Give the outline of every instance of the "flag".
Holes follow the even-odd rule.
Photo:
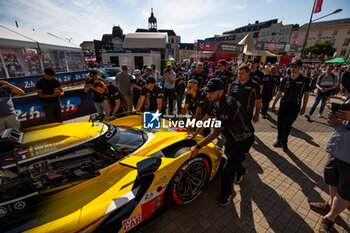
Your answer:
[[[314,13],[317,13],[321,11],[322,10],[321,7],[322,9],[323,0],[317,0],[316,7],[315,5]]]

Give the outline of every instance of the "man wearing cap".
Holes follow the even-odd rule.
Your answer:
[[[155,64],[152,64],[151,66],[152,70],[152,74],[151,72],[150,77],[151,77],[155,78],[156,82],[160,82],[161,80],[161,76],[159,71],[155,69],[157,68],[156,67]]]
[[[277,70],[275,66],[272,66],[269,73],[264,76],[263,81],[262,101],[262,108],[261,110],[262,118],[266,119],[266,116],[270,102],[277,92],[278,87],[280,82],[280,78],[278,75]]]
[[[190,71],[189,69],[187,73],[187,79],[186,77],[187,81],[190,79],[191,74],[195,72],[196,68],[196,63],[193,62],[190,67]]]
[[[259,60],[258,58],[254,58],[251,62],[250,78],[257,82],[259,85],[261,92],[263,89],[263,82],[264,74],[263,72],[259,70]]]
[[[222,80],[224,84],[224,90],[227,94],[231,87],[231,83],[234,81],[233,78],[233,74],[229,71],[227,69],[227,63],[225,59],[222,59],[218,61],[218,69],[212,77],[213,78],[218,78]]]
[[[226,139],[225,146],[225,152],[227,159],[222,175],[221,190],[221,196],[219,200],[219,205],[224,206],[230,205],[232,193],[232,186],[237,170],[242,166],[241,164],[253,143],[254,141],[254,129],[245,111],[239,102],[232,97],[225,94],[224,89],[224,84],[222,80],[217,78],[209,80],[205,89],[207,92],[207,97],[210,102],[207,113],[202,120],[202,122],[214,117],[221,122],[221,128],[214,128],[212,132],[195,146],[191,147],[191,154],[190,158],[194,158],[199,153],[201,148],[209,143],[216,138],[222,133]],[[193,135],[189,134],[189,137],[192,139],[204,129],[199,127]]]
[[[163,76],[164,86],[164,112],[166,112],[167,104],[169,103],[169,115],[172,115],[173,113],[174,104],[175,94],[175,88],[176,74],[173,70],[172,66],[171,65],[167,65],[166,70],[165,68]]]
[[[197,80],[198,84],[198,88],[203,88],[206,84],[207,80],[207,76],[203,69],[203,63],[199,62],[196,67],[196,70],[191,74],[190,79],[190,80],[193,79]]]
[[[95,82],[99,80],[102,81],[104,80],[100,78],[99,79],[97,69],[96,71],[95,69],[90,71],[90,79],[88,79],[85,83],[84,88],[84,92],[87,93],[88,93],[91,88],[93,91],[93,103],[96,110],[99,115],[105,115],[105,108],[103,95],[95,91],[93,86]]]
[[[261,105],[261,101],[260,89],[258,83],[253,80],[249,78],[249,69],[248,65],[243,65],[239,67],[238,74],[239,79],[232,82],[231,88],[228,94],[233,97],[240,102],[247,113],[250,121],[253,120],[254,124],[259,121],[259,117]],[[253,112],[256,105],[254,117],[253,116]]]
[[[160,87],[156,86],[155,84],[155,80],[153,77],[149,77],[146,81],[146,86],[143,87],[141,91],[141,95],[138,101],[138,103],[135,111],[138,112],[141,108],[145,101],[146,96],[148,100],[147,103],[149,103],[149,106],[145,106],[145,111],[157,111],[157,109],[160,113],[162,106],[162,101],[163,95],[161,90]]]
[[[280,107],[278,113],[278,134],[277,141],[273,145],[276,147],[283,147],[284,152],[289,151],[287,145],[288,137],[293,124],[299,114],[304,115],[309,96],[309,79],[304,77],[300,72],[302,68],[302,60],[296,60],[291,63],[291,74],[284,77],[280,84],[278,92],[272,106],[272,111],[275,111],[275,105],[281,97]],[[302,100],[303,97],[303,103],[301,106]]]
[[[137,69],[135,70],[134,70],[133,74],[135,77],[132,82],[133,92],[133,105],[135,109],[136,109],[138,101],[141,95],[142,88],[146,85],[146,81],[145,80],[141,78],[141,71]]]
[[[127,111],[132,111],[132,96],[131,92],[132,90],[132,86],[131,86],[133,78],[131,74],[128,73],[128,66],[125,64],[121,65],[122,71],[116,75],[115,81],[121,93],[125,99],[127,103]]]

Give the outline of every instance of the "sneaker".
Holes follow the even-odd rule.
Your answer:
[[[242,175],[238,176],[238,173],[235,177],[234,183],[237,184],[238,184],[243,180],[244,176],[248,175],[247,174],[247,170],[248,169],[244,168],[245,171]]]
[[[284,152],[288,152],[289,150],[288,146],[286,145],[288,144],[284,144],[282,145],[283,149]]]
[[[309,122],[310,120],[311,122],[311,118],[310,114],[306,114],[305,116]]]
[[[230,204],[232,195],[231,193],[228,197],[226,196],[224,196],[222,195],[219,200],[219,205],[222,206],[226,206]]]
[[[321,225],[320,223],[319,233],[328,233],[333,232],[334,226],[334,222],[330,221],[328,218],[324,217],[322,220]]]
[[[318,118],[322,118],[323,117],[322,114],[318,113]]]
[[[275,147],[282,147],[282,144],[280,142],[276,141],[273,145]]]
[[[262,118],[265,119],[268,117],[266,115],[262,115]]]
[[[329,212],[331,210],[331,206],[326,202],[312,202],[310,203],[309,204],[311,209],[316,211],[323,212]]]

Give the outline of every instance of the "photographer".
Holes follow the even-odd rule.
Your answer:
[[[12,93],[18,94],[19,95],[23,95],[24,91],[21,89],[5,81],[0,81],[0,132],[8,128],[20,129],[20,124],[16,115],[13,102],[11,97]]]
[[[336,106],[340,109],[335,108],[334,103],[332,106],[332,111],[329,112],[327,120],[330,125],[335,127],[330,137],[326,146],[326,151],[329,155],[328,160],[325,165],[324,170],[324,181],[329,185],[330,199],[328,202],[320,203],[310,203],[311,208],[318,211],[326,211],[328,212],[323,219],[320,226],[320,232],[332,232],[335,218],[344,210],[350,206],[350,147],[348,143],[350,142],[350,100],[347,100],[344,104]],[[342,83],[348,92],[350,89],[350,83]]]

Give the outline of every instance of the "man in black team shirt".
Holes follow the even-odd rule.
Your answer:
[[[233,97],[240,102],[247,113],[251,122],[252,119],[254,123],[259,122],[259,117],[261,105],[261,100],[260,89],[258,83],[253,80],[249,78],[249,67],[246,65],[241,65],[238,70],[238,75],[239,79],[232,82],[231,89],[229,95]],[[253,115],[254,107],[256,106],[255,114]]]
[[[207,81],[207,74],[204,72],[203,67],[203,63],[199,62],[196,67],[196,68],[195,72],[192,73],[189,80],[194,79],[198,82],[198,88],[202,88],[206,85]]]
[[[191,158],[193,158],[199,153],[201,148],[209,143],[216,138],[222,133],[226,139],[225,148],[225,152],[227,159],[222,175],[221,190],[221,196],[219,200],[219,205],[224,206],[230,205],[232,193],[232,185],[237,171],[253,143],[254,141],[254,129],[245,112],[242,108],[241,104],[232,97],[225,94],[224,91],[224,83],[219,79],[216,78],[209,81],[205,89],[207,92],[207,97],[210,102],[207,113],[202,120],[204,121],[214,117],[221,122],[221,128],[214,128],[212,132],[195,146],[191,147]],[[193,135],[189,134],[188,136],[192,139],[204,129],[199,127]]]
[[[94,90],[99,93],[102,94],[104,101],[106,112],[106,117],[114,116],[119,113],[122,113],[127,111],[127,103],[121,94],[117,86],[116,86],[112,83],[107,86],[106,86],[104,82],[97,80],[94,84]]]
[[[266,119],[266,115],[268,110],[269,104],[273,97],[277,92],[278,87],[280,82],[280,78],[278,74],[277,75],[277,70],[275,66],[272,66],[269,74],[266,74],[263,79],[263,83],[262,100],[262,108],[261,110],[262,118]]]
[[[62,122],[62,118],[61,111],[62,109],[59,97],[64,95],[64,92],[59,81],[54,78],[55,72],[54,68],[49,67],[44,69],[44,77],[37,82],[36,87],[38,94],[39,98],[42,103],[46,118],[48,123],[58,122]]]
[[[249,77],[258,83],[261,91],[263,90],[263,81],[264,75],[259,69],[259,60],[258,58],[254,58],[251,62],[251,66],[250,75]]]
[[[278,113],[278,134],[277,141],[273,145],[276,147],[283,147],[284,152],[289,151],[287,145],[288,137],[293,124],[299,114],[304,115],[309,96],[309,79],[304,77],[300,72],[302,68],[302,60],[296,60],[291,63],[291,75],[287,75],[281,82],[280,86],[275,99],[272,106],[272,111],[275,111],[275,105],[281,97],[280,107]],[[302,108],[301,103],[303,95],[304,95]],[[284,94],[282,97],[282,92]]]
[[[227,69],[227,64],[226,60],[222,59],[218,61],[218,69],[212,77],[213,78],[220,78],[224,83],[224,90],[227,95],[231,87],[231,83],[234,81],[233,78],[233,74],[229,71]]]
[[[97,80],[104,81],[98,77],[98,73],[97,70],[91,70],[90,73],[90,79],[88,79],[85,83],[84,88],[84,92],[87,93],[88,93],[91,88],[93,91],[93,100],[94,106],[96,110],[99,115],[105,115],[105,107],[104,102],[103,95],[99,93],[94,90],[94,84]]]
[[[149,77],[146,81],[146,86],[143,87],[141,91],[141,95],[138,102],[136,109],[136,113],[140,110],[144,103],[147,96],[148,102],[148,106],[145,107],[145,111],[157,111],[161,112],[163,97],[162,91],[159,87],[155,85],[155,80],[153,77]]]
[[[146,85],[146,81],[145,80],[141,78],[141,71],[137,69],[135,70],[134,70],[133,74],[135,77],[136,78],[132,80],[133,94],[133,105],[135,109],[137,106],[138,101],[141,95],[141,91],[144,86]]]

